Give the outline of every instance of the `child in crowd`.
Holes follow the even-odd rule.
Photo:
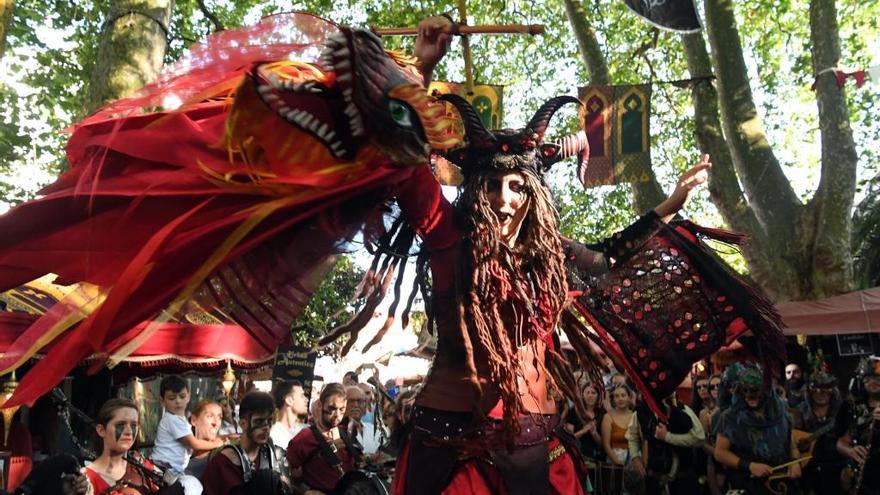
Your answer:
[[[225,443],[219,438],[210,441],[196,438],[186,417],[186,409],[190,399],[189,391],[186,382],[180,377],[173,374],[164,378],[160,384],[161,401],[164,408],[164,412],[158,426],[152,458],[155,463],[166,470],[166,476],[179,479],[187,490],[187,494],[194,493],[201,493],[201,485],[195,477],[183,475],[193,450],[210,450],[221,446]]]

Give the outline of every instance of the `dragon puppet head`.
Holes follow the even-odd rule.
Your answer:
[[[257,65],[251,74],[261,100],[283,119],[318,140],[339,160],[352,160],[361,148],[368,144],[374,145],[393,163],[403,165],[426,163],[432,150],[445,150],[460,143],[460,135],[455,133],[455,120],[447,116],[443,103],[428,95],[422,84],[423,77],[415,67],[415,59],[385,51],[378,37],[368,31],[340,27],[338,31],[327,38],[319,62],[315,64],[291,63],[270,63]]]

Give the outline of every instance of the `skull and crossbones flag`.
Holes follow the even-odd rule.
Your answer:
[[[680,32],[695,32],[700,30],[701,26],[695,5],[693,0],[624,0],[625,4],[635,13],[651,24],[662,29]]]

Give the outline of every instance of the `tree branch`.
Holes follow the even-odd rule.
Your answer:
[[[603,54],[595,32],[590,23],[585,8],[580,0],[564,0],[566,13],[579,45],[580,51],[590,76],[590,84],[597,85],[610,85],[611,81],[607,62]],[[636,211],[643,212],[651,209],[666,198],[665,194],[656,179],[654,172],[650,170],[649,181],[633,183],[633,206]]]
[[[813,69],[817,77],[816,91],[822,150],[820,183],[811,205],[814,209],[815,219],[815,241],[813,248],[814,279],[813,284],[815,292],[821,295],[837,293],[851,289],[853,276],[850,239],[852,230],[851,217],[855,191],[858,160],[849,120],[849,113],[843,88],[839,88],[833,71],[821,72],[826,69],[836,67],[840,59],[839,32],[835,0],[811,0],[810,5],[810,23]]]
[[[797,221],[800,217],[801,203],[791,186],[772,150],[764,130],[754,102],[735,17],[732,0],[705,0],[706,21],[714,67],[717,78],[721,120],[735,168],[758,218],[765,230],[777,232],[780,239],[794,239]]]
[[[15,6],[15,0],[0,0],[0,59],[2,59],[5,51],[6,43],[6,39],[10,25],[11,25],[12,16]]]
[[[564,0],[566,13],[575,35],[586,67],[590,78],[589,83],[595,85],[607,85],[611,84],[608,66],[593,28],[590,23],[586,12],[581,0]]]
[[[781,254],[768,244],[768,235],[761,225],[744,195],[737,178],[728,144],[723,136],[718,107],[718,95],[712,81],[698,81],[691,86],[694,109],[694,127],[695,139],[702,153],[710,153],[712,164],[708,186],[710,196],[727,224],[733,229],[748,234],[751,242],[742,250],[751,271],[751,277],[772,293],[780,293],[779,281],[783,278],[773,275],[782,263],[778,263]],[[696,78],[712,74],[712,66],[702,32],[683,35],[680,37],[684,50],[690,76]]]
[[[215,14],[211,11],[207,7],[204,0],[199,0],[197,1],[199,9],[202,13],[214,26],[214,32],[218,32],[226,30],[223,24]]]

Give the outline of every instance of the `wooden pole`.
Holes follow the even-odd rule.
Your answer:
[[[473,95],[474,86],[473,75],[472,57],[469,40],[469,36],[465,35],[461,37],[464,61],[465,79],[465,95],[468,96]],[[458,0],[457,4],[459,15],[459,24],[463,25],[467,24],[466,0]]]
[[[545,26],[540,24],[530,25],[483,25],[477,26],[457,25],[453,26],[451,34],[458,36],[466,36],[472,34],[482,34],[486,35],[499,34],[525,34],[534,35],[543,34],[545,30]],[[371,28],[373,33],[379,36],[406,36],[418,34],[418,29],[414,27],[390,28],[375,28]]]

